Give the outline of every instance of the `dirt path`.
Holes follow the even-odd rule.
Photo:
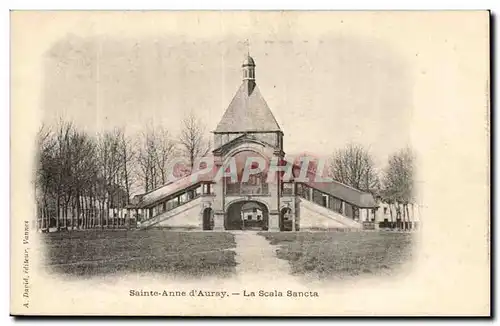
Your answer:
[[[284,280],[291,281],[296,279],[291,274],[289,263],[285,260],[277,258],[276,251],[278,247],[270,245],[268,241],[264,237],[257,234],[257,232],[247,231],[233,231],[237,245],[235,251],[237,255],[235,257],[237,264],[236,269],[238,277],[248,279],[256,278],[262,280],[264,276],[266,281],[275,281],[283,282]]]

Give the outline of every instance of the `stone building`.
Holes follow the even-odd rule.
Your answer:
[[[287,231],[311,229],[358,229],[363,227],[363,222],[374,220],[377,205],[371,194],[365,193],[335,181],[316,182],[316,173],[306,169],[308,178],[299,178],[301,167],[294,162],[286,162],[283,144],[283,133],[257,86],[254,60],[248,55],[242,65],[243,81],[214,131],[214,144],[213,155],[214,169],[209,173],[188,176],[147,193],[136,196],[130,209],[138,218],[141,228],[162,227],[177,229],[222,230],[259,229],[273,231]],[[246,165],[250,158],[265,163],[260,172],[245,177],[245,169],[256,167]],[[290,178],[285,178],[283,173],[270,170],[273,162],[292,167],[293,172]],[[236,170],[233,177],[226,173],[228,168]]]

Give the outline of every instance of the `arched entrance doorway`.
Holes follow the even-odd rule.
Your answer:
[[[213,218],[212,209],[210,208],[205,208],[203,212],[203,230],[213,230],[214,223]]]
[[[231,204],[227,209],[225,221],[225,230],[268,230],[268,225],[269,213],[266,205],[256,201],[242,201]]]
[[[280,219],[279,223],[280,231],[292,231],[293,229],[293,219],[292,212],[291,208],[288,207],[284,207],[280,212]]]

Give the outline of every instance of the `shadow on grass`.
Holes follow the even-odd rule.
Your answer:
[[[161,230],[125,230],[121,231],[80,231],[65,233],[58,233],[44,234],[43,238],[45,245],[45,264],[49,272],[79,277],[91,277],[101,275],[139,273],[156,273],[189,277],[213,276],[228,277],[234,274],[236,263],[234,258],[235,254],[232,250],[236,245],[233,235],[227,233],[205,232],[177,232]]]

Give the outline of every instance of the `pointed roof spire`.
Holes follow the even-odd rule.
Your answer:
[[[281,130],[276,120],[259,90],[255,82],[255,63],[252,57],[247,55],[243,63],[243,82],[234,97],[214,132],[226,133],[224,132],[250,132],[254,131],[263,132],[275,132]]]

